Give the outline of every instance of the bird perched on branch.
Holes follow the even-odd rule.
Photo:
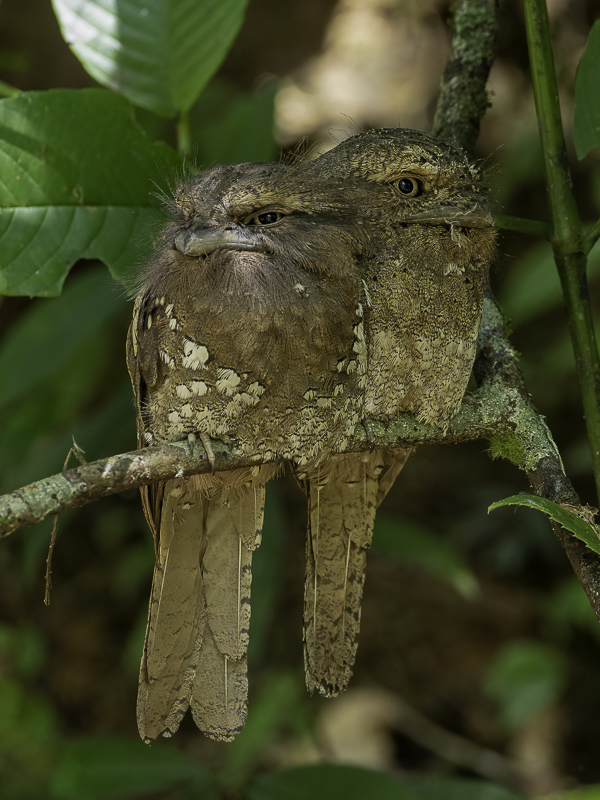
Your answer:
[[[343,453],[358,423],[390,418],[404,410],[445,429],[460,406],[473,361],[482,303],[482,288],[493,251],[491,218],[478,176],[459,151],[416,132],[387,129],[353,136],[316,160],[292,165],[246,164],[215,167],[181,184],[170,203],[174,218],[141,276],[128,341],[128,363],[136,398],[140,446],[199,436],[211,454],[210,439],[221,439],[257,463],[254,467],[172,480],[143,490],[144,511],[154,534],[157,556],[138,694],[138,725],[145,741],[174,733],[189,706],[197,726],[214,739],[231,740],[244,724],[247,696],[246,656],[250,613],[251,556],[261,539],[265,484],[277,473],[277,462],[289,459],[308,494],[309,514],[304,628],[307,686],[331,697],[346,688],[355,658],[365,563],[376,510],[410,453],[405,449]]]
[[[260,542],[266,482],[278,471],[274,460],[308,463],[343,448],[360,420],[366,368],[366,349],[363,326],[364,290],[358,270],[364,235],[336,186],[310,187],[301,169],[273,164],[243,164],[215,167],[181,184],[170,203],[174,218],[142,274],[128,339],[127,358],[135,394],[140,446],[200,436],[210,449],[210,439],[222,439],[257,462],[255,467],[173,480],[143,490],[144,511],[155,537],[156,561],[138,696],[138,726],[145,741],[174,733],[189,706],[197,726],[214,739],[231,740],[241,729],[246,715],[247,687],[246,657],[250,611],[251,556]]]
[[[488,202],[477,170],[459,149],[417,131],[381,128],[349,137],[306,167],[312,183],[344,181],[348,200],[368,237],[361,258],[360,273],[365,292],[364,328],[367,347],[367,377],[362,409],[363,420],[387,421],[404,411],[445,430],[459,409],[473,365],[482,310],[484,284],[495,252],[495,233]],[[340,455],[296,470],[308,496],[304,633],[307,688],[334,697],[347,687],[355,658],[366,557],[372,534],[375,512],[411,453],[408,449]]]

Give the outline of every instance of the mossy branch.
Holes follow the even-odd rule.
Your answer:
[[[94,502],[106,496],[151,483],[210,471],[211,467],[201,443],[197,441],[157,445],[91,462],[36,482],[0,498],[0,536],[5,536],[20,528],[67,509]],[[369,436],[360,426],[348,444],[345,452],[361,452],[375,447],[414,446],[421,444],[450,444],[499,437],[512,437],[518,445],[519,465],[530,471],[538,469],[541,462],[557,457],[554,444],[545,427],[537,429],[531,426],[532,409],[523,402],[519,389],[492,376],[483,380],[478,390],[467,397],[451,428],[445,433],[434,427],[417,421],[410,415],[403,414],[386,424],[374,422],[369,427]],[[247,456],[243,457],[216,440],[213,444],[216,471],[255,465],[255,461]]]

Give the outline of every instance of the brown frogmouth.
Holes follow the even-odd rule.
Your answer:
[[[365,419],[386,420],[403,410],[445,429],[460,406],[473,362],[482,302],[482,288],[495,247],[491,218],[478,175],[459,151],[415,131],[385,130],[356,135],[314,161],[292,165],[246,164],[215,167],[179,185],[170,204],[174,218],[140,277],[126,354],[135,394],[140,446],[195,437],[223,440],[257,463],[253,467],[171,480],[142,490],[143,508],[155,538],[156,562],[138,694],[138,725],[144,741],[175,732],[188,707],[200,729],[213,738],[231,741],[245,722],[252,551],[260,544],[265,486],[284,459],[292,462],[309,498],[305,611],[305,654],[307,685],[331,697],[347,686],[356,653],[366,549],[370,545],[375,511],[410,454],[402,449],[341,455],[356,426]]]
[[[363,420],[387,421],[403,411],[445,430],[458,411],[471,373],[482,312],[483,290],[495,251],[495,229],[479,173],[460,150],[420,132],[403,129],[377,129],[348,138],[306,167],[313,182],[344,181],[348,198],[368,238],[362,254],[360,272],[365,293],[364,326],[367,348],[367,378],[362,408]],[[352,454],[334,456],[318,464],[295,469],[308,494],[304,632],[306,679],[309,690],[318,689],[324,696],[334,696],[347,687],[356,653],[366,553],[371,541],[375,512],[411,453],[410,449],[372,450],[360,456]]]
[[[135,391],[140,446],[198,436],[225,440],[257,463],[255,467],[173,480],[142,490],[144,510],[155,538],[156,562],[138,696],[138,724],[143,740],[174,733],[189,706],[198,728],[216,739],[231,740],[244,724],[247,698],[247,662],[252,551],[260,544],[266,483],[278,471],[273,459],[310,463],[343,448],[360,419],[366,369],[366,346],[363,326],[364,290],[358,270],[364,234],[335,187],[311,188],[300,169],[271,164],[243,164],[214,167],[178,187],[171,206],[176,220],[164,231],[161,243],[141,275],[128,340],[128,365]]]

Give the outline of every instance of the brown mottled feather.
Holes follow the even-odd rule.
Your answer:
[[[297,171],[276,165],[247,164],[213,168],[183,184],[175,192],[175,219],[142,274],[128,341],[128,364],[135,392],[140,446],[201,435],[224,439],[240,453],[256,457],[257,467],[166,482],[142,490],[144,510],[155,537],[157,559],[140,680],[137,721],[144,740],[174,733],[189,706],[197,726],[212,738],[229,741],[240,731],[246,717],[248,644],[252,552],[260,543],[266,482],[278,472],[276,463],[261,465],[261,459],[292,459],[302,463],[343,446],[360,418],[360,380],[364,373],[363,292],[356,265],[364,236],[332,186],[308,194]],[[269,229],[253,223],[263,208],[282,208],[283,221]]]
[[[304,645],[306,680],[309,691],[317,690],[325,696],[332,697],[345,690],[350,679],[358,645],[363,587],[365,578],[366,552],[371,544],[376,509],[405,463],[410,451],[387,451],[377,450],[364,455],[352,454],[334,456],[303,474],[303,481],[308,497],[308,527],[306,545],[306,570],[304,628]]]
[[[404,411],[445,430],[459,409],[471,371],[482,310],[483,288],[494,251],[495,234],[488,205],[477,173],[461,151],[416,131],[383,128],[348,138],[312,163],[315,180],[344,180],[367,237],[361,271],[365,295],[364,333],[366,344],[366,376],[362,409],[363,418],[385,421]],[[355,656],[365,564],[365,550],[370,544],[375,512],[408,458],[408,450],[394,452],[339,456],[323,462],[307,475],[299,471],[308,495],[309,515],[306,555],[305,631],[305,658],[307,686],[331,697],[346,688]],[[398,189],[403,178],[416,190],[407,197]]]

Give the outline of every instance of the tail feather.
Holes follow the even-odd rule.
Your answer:
[[[148,623],[140,673],[137,713],[140,735],[146,741],[175,732],[188,706],[189,691],[195,670],[194,652],[198,647],[204,627],[205,612],[201,586],[202,582],[200,570],[189,566],[200,564],[205,544],[203,536],[203,506],[186,507],[180,503],[180,489],[166,485],[160,525],[161,535],[154,575],[149,610]]]
[[[336,696],[346,688],[351,676],[357,649],[366,561],[366,551],[371,543],[376,509],[405,463],[410,451],[394,453],[375,451],[364,456],[349,454],[334,456],[307,472],[303,482],[307,491],[309,508],[306,547],[306,572],[304,626],[304,650],[307,688],[312,692],[315,688],[326,697]]]
[[[211,503],[206,519],[206,529],[207,547],[204,555],[202,567],[207,608],[208,622],[220,651],[230,658],[239,659],[246,651],[248,645],[250,616],[251,564],[253,550],[259,546],[263,521],[265,487],[253,487],[244,495],[226,505]]]
[[[191,699],[192,715],[198,727],[211,737],[220,740],[231,741],[241,729],[246,719],[248,686],[246,656],[249,638],[251,574],[252,551],[260,544],[264,510],[265,486],[252,487],[245,495],[226,505],[211,504],[206,520],[207,547],[203,562],[203,573],[207,612],[207,621]]]
[[[264,507],[265,486],[250,475],[247,484],[211,500],[200,493],[198,479],[170,481],[165,485],[160,520],[157,556],[138,694],[138,726],[143,739],[148,742],[160,735],[171,736],[176,730],[189,706],[196,724],[207,735],[220,740],[232,740],[242,727],[246,716],[248,686],[246,654],[249,636],[252,551],[260,544]]]
[[[203,640],[195,678],[192,688],[190,703],[193,719],[198,728],[213,739],[225,741],[232,741],[244,725],[247,714],[248,681],[247,676],[247,659],[245,655],[237,659],[224,655],[217,645],[214,637],[207,625]]]

